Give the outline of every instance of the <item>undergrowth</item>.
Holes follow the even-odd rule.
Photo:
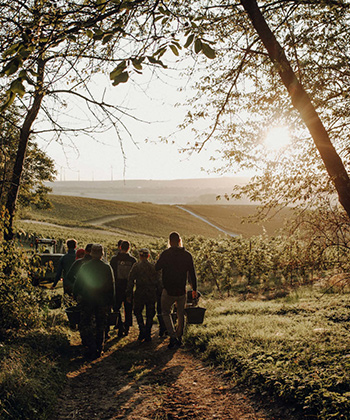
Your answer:
[[[0,251],[2,255],[0,266],[0,419],[49,419],[59,393],[65,381],[65,377],[63,363],[64,359],[63,355],[68,354],[69,344],[64,326],[58,324],[59,318],[52,315],[49,310],[49,300],[39,289],[35,289],[31,284],[26,275],[27,259],[22,251],[4,243],[0,243]]]

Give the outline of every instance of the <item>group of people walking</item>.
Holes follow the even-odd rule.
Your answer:
[[[116,253],[112,257],[109,263],[103,259],[104,251],[102,244],[88,244],[84,250],[76,250],[77,242],[72,239],[67,241],[68,252],[61,257],[53,287],[63,278],[64,292],[73,296],[80,306],[80,316],[79,329],[83,345],[87,348],[86,356],[90,358],[99,357],[102,353],[105,340],[109,333],[109,324],[110,318],[116,318],[115,325],[119,337],[128,335],[132,322],[134,313],[139,329],[138,341],[152,341],[151,333],[154,317],[158,313],[160,337],[166,332],[170,338],[168,348],[180,347],[184,328],[184,316],[186,300],[186,287],[187,281],[192,288],[192,298],[197,298],[197,280],[192,255],[183,247],[180,235],[176,231],[169,234],[168,248],[161,253],[155,264],[149,261],[150,253],[147,248],[139,249],[139,261],[129,253],[130,243],[124,239],[119,241]],[[177,322],[175,325],[171,311],[176,304],[176,312]],[[122,315],[122,309],[124,309],[124,321]],[[143,314],[145,309],[145,318]]]

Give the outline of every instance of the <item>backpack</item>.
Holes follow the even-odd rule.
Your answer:
[[[134,262],[128,261],[118,261],[117,264],[117,279],[120,280],[124,279],[128,279],[129,273],[132,267],[133,263]]]

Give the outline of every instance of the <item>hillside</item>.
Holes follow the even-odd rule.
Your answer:
[[[131,202],[150,202],[160,204],[216,204],[221,202],[216,200],[217,195],[230,194],[235,184],[242,185],[248,183],[248,178],[242,177],[222,177],[218,178],[198,179],[158,180],[144,180],[88,181],[57,181],[47,184],[52,190],[53,195],[60,195],[82,197]],[[241,200],[238,204],[249,204],[248,201]],[[232,202],[233,205],[239,202]]]
[[[247,224],[241,224],[241,218],[255,212],[255,206],[196,205],[187,206],[164,205],[148,203],[131,203],[69,196],[51,195],[51,200],[54,207],[50,210],[40,210],[34,209],[23,214],[20,226],[24,228],[30,224],[37,222],[75,229],[98,229],[102,232],[115,233],[115,235],[146,236],[156,238],[167,237],[170,231],[177,230],[184,236],[198,235],[210,238],[216,238],[228,235],[232,236],[239,235],[247,237],[262,234],[265,230],[268,234],[272,234],[282,227],[283,221],[281,217],[267,225]]]

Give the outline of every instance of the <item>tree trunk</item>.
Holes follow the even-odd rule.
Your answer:
[[[329,136],[316,111],[308,95],[298,80],[281,46],[267,24],[256,1],[257,0],[241,0],[241,3],[248,15],[260,39],[263,43],[285,86],[290,94],[293,106],[298,110],[311,135],[323,161],[327,171],[334,184],[337,191],[340,202],[350,218],[350,180],[342,161],[331,142]]]
[[[13,228],[13,223],[20,184],[21,177],[23,170],[24,162],[32,125],[38,114],[44,94],[43,88],[44,72],[45,64],[43,60],[39,60],[38,67],[37,86],[34,94],[34,98],[32,106],[28,111],[21,129],[19,142],[14,166],[9,189],[7,195],[7,199],[5,208],[7,212],[8,219],[5,224],[4,237],[5,241],[11,241],[14,235]]]

